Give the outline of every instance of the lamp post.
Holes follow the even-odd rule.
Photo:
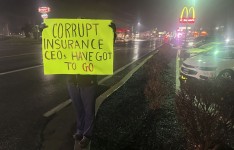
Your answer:
[[[137,29],[138,35],[140,38],[140,29],[141,23],[139,21],[137,24]]]
[[[134,26],[132,24],[131,29],[131,37],[133,41],[134,38]]]

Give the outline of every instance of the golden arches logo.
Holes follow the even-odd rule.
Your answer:
[[[194,7],[190,7],[188,10],[188,7],[184,7],[182,10],[180,18],[180,22],[183,23],[194,23],[196,15],[195,16],[195,11]]]

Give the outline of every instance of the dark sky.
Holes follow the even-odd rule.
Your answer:
[[[19,28],[23,24],[28,22],[34,24],[38,24],[42,21],[38,12],[37,11],[38,6],[46,5],[50,6],[52,11],[49,15],[49,17],[56,18],[75,18],[80,17],[100,19],[112,19],[119,26],[136,26],[137,22],[141,22],[141,26],[142,30],[146,30],[156,26],[160,30],[167,30],[171,31],[176,29],[179,26],[183,26],[178,21],[182,8],[187,5],[187,6],[192,5],[194,1],[195,1],[195,5],[197,17],[195,26],[200,27],[211,27],[223,25],[230,28],[233,26],[234,18],[234,13],[231,11],[234,7],[234,0],[4,0],[0,0],[0,23],[7,22],[11,28]]]

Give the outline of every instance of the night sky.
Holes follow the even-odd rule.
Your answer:
[[[40,15],[37,11],[37,7],[46,5],[50,6],[52,11],[49,15],[50,18],[76,18],[81,17],[99,19],[111,19],[120,27],[128,27],[135,26],[137,22],[141,22],[141,30],[147,30],[156,27],[160,30],[165,30],[170,31],[174,30],[179,26],[181,26],[178,21],[181,11],[184,6],[189,6],[195,4],[197,17],[195,26],[200,27],[206,27],[223,26],[231,28],[234,24],[234,13],[231,11],[234,7],[234,0],[0,0],[0,24],[8,23],[11,29],[14,30],[21,28],[22,25],[26,23],[37,24],[41,23]]]

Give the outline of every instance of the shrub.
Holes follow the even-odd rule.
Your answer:
[[[159,109],[167,93],[168,87],[167,89],[168,86],[163,78],[164,77],[163,74],[165,74],[167,69],[169,68],[168,65],[168,64],[172,58],[172,54],[170,53],[171,48],[167,46],[166,46],[162,49],[165,51],[159,51],[159,53],[154,56],[151,60],[146,63],[145,67],[145,71],[147,74],[147,81],[145,87],[144,93],[149,104],[149,108],[152,110],[154,110]]]
[[[152,78],[154,79],[149,79],[146,84],[144,93],[149,103],[149,108],[153,110],[158,109],[159,109],[166,93],[166,88],[164,84],[159,80]]]
[[[157,55],[159,56],[157,57],[163,57],[165,62],[168,64],[172,59],[176,57],[177,53],[177,50],[170,48],[172,47],[168,44],[164,44],[160,50],[159,48],[159,51]]]
[[[186,134],[187,140],[188,149],[195,150],[205,150],[212,149],[220,145],[225,144],[230,145],[234,127],[234,82],[227,80],[221,80],[211,81],[191,80],[182,86],[176,97],[176,108],[177,116],[179,121],[182,125]]]

